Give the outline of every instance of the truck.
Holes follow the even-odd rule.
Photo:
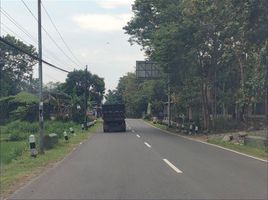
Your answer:
[[[124,132],[126,131],[125,114],[125,105],[123,104],[106,104],[102,105],[102,110],[103,128],[103,132]]]

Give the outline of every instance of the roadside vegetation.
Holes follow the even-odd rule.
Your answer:
[[[81,131],[81,124],[86,125],[86,121],[92,124],[98,114],[98,108],[102,102],[105,89],[104,79],[86,70],[75,70],[68,73],[65,82],[50,82],[43,85],[43,105],[45,155],[38,154],[36,158],[30,157],[29,146],[29,135],[35,135],[37,148],[39,150],[39,127],[38,123],[39,117],[39,102],[38,98],[39,86],[39,80],[33,77],[33,68],[37,62],[34,58],[0,41],[0,141],[0,170],[1,174],[0,179],[0,191],[1,197],[9,194],[21,183],[23,183],[39,173],[51,163],[61,159],[83,140],[87,138],[100,125],[98,123],[87,131]],[[11,44],[19,47],[26,52],[33,55],[37,55],[36,49],[13,36],[8,34],[0,37]],[[70,138],[68,143],[64,142],[63,133],[65,130]],[[54,136],[48,135],[55,132]],[[70,130],[71,127],[75,133]]]
[[[236,144],[228,142],[222,141],[222,139],[208,139],[207,142],[210,143],[214,144],[227,148],[243,153],[260,158],[266,160],[268,160],[268,154],[267,149],[258,147],[251,147],[241,144]]]
[[[132,117],[156,117],[161,120],[167,120],[167,103],[168,83],[170,83],[171,97],[171,117],[174,122],[180,124],[194,122],[203,130],[209,132],[216,132],[246,129],[262,129],[266,127],[265,113],[268,117],[267,92],[268,81],[267,60],[267,54],[268,44],[265,21],[267,20],[267,1],[256,1],[252,0],[238,1],[198,1],[194,0],[180,1],[146,0],[136,0],[132,7],[134,16],[123,29],[129,36],[130,44],[135,43],[141,46],[145,53],[147,60],[157,62],[161,77],[156,80],[138,79],[134,73],[129,73],[120,79],[116,89],[108,92],[106,98],[108,102],[123,102],[126,106],[127,116]]]
[[[48,121],[46,124],[47,130],[53,130],[53,132],[58,133],[62,135],[63,131],[68,131],[69,141],[67,143],[62,136],[59,137],[58,143],[51,149],[47,149],[43,155],[37,155],[36,159],[30,156],[28,139],[27,138],[14,141],[8,141],[4,138],[8,138],[8,134],[1,132],[1,143],[0,147],[1,149],[0,153],[1,161],[0,181],[1,185],[0,190],[1,197],[5,197],[12,193],[20,186],[47,168],[52,164],[60,160],[66,156],[70,152],[82,141],[86,139],[94,133],[100,126],[99,120],[95,125],[91,127],[86,131],[84,129],[82,132],[80,125],[72,122]],[[4,131],[9,127],[13,127],[15,123],[18,127],[18,130],[25,135],[31,134],[31,131],[38,127],[36,122],[28,127],[35,127],[32,129],[26,129],[26,133],[22,131],[25,130],[25,122],[14,122],[1,127]],[[69,127],[72,127],[74,131],[74,135],[69,132]],[[35,133],[38,142],[38,136],[36,132]]]
[[[259,145],[249,146],[245,144],[244,139],[246,138],[242,138],[238,140],[237,136],[237,132],[233,133],[228,132],[227,134],[221,133],[223,134],[205,134],[201,132],[200,132],[196,134],[193,132],[190,136],[189,133],[189,129],[183,130],[181,128],[177,128],[174,126],[169,127],[165,124],[164,124],[150,120],[145,120],[145,121],[156,127],[161,129],[164,130],[172,132],[172,133],[188,137],[205,142],[211,143],[220,146],[240,152],[246,154],[260,158],[266,160],[268,160],[268,151],[265,145]],[[237,138],[229,141],[225,141],[223,140],[224,136],[229,136]],[[246,134],[249,135],[261,135],[255,132],[247,132]],[[246,132],[241,132],[239,133],[245,134],[245,133]],[[265,134],[260,134],[263,135]]]

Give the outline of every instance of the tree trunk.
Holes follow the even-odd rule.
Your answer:
[[[246,106],[244,100],[245,100],[244,87],[244,65],[241,58],[238,56],[237,55],[238,59],[240,72],[240,85],[242,92],[243,104],[239,110],[238,112],[239,114],[239,118],[238,118],[239,120],[244,122],[245,120],[244,115]]]
[[[266,90],[265,103],[265,108],[266,122],[266,126],[268,132],[268,57],[266,53],[265,61],[266,67],[266,75],[265,86]],[[267,139],[268,137],[268,133],[267,131]]]
[[[202,90],[202,103],[203,119],[203,125],[204,130],[208,130],[209,128],[209,117],[208,106],[207,91],[207,87],[206,83],[203,83]]]
[[[189,120],[192,120],[193,118],[192,113],[192,109],[191,105],[188,109],[188,114]]]

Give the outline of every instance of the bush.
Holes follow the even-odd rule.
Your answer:
[[[49,122],[45,124],[45,132],[49,134],[50,133],[56,133],[60,139],[61,138],[63,137],[63,132],[66,131],[68,132],[70,127],[72,127],[75,132],[76,132],[80,129],[80,125],[76,123],[72,122],[55,121],[49,121]]]
[[[215,126],[214,130],[220,131],[224,131],[235,130],[239,129],[244,125],[241,122],[236,120],[230,119],[218,118],[220,119],[215,119]]]
[[[30,134],[34,134],[38,133],[38,124],[37,122],[33,123],[30,123],[25,121],[21,121],[17,120],[18,121],[14,121],[4,126],[1,126],[1,133],[2,135],[7,134],[10,141],[17,141],[27,139]]]
[[[1,141],[0,149],[1,165],[3,164],[7,164],[11,162],[12,160],[17,158],[17,157],[22,155],[23,151],[26,151],[28,147],[26,142],[5,142]]]

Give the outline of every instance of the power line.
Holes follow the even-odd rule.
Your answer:
[[[25,54],[36,60],[40,59],[37,56],[30,53],[11,43],[7,41],[1,37],[0,36],[0,41],[13,48],[20,51]],[[42,59],[42,61],[43,63],[48,65],[49,66],[61,71],[68,73],[70,72],[66,70],[57,66],[46,61]]]
[[[72,55],[76,60],[79,64],[83,65],[77,58],[73,52],[67,44],[63,38],[60,32],[55,24],[52,19],[44,5],[43,2],[41,4],[50,21],[53,26],[60,37],[65,46]]]
[[[71,57],[67,55],[57,43],[45,28],[41,25],[42,28],[50,39],[61,52],[73,63],[74,63],[74,64],[79,66],[79,64],[74,61]],[[31,10],[23,0],[21,0],[24,5],[28,11],[37,22],[38,24],[38,20],[36,16],[35,16]]]
[[[38,43],[35,37],[32,35],[25,29],[13,18],[2,8],[1,9],[1,13],[3,13],[5,17],[19,29],[33,42],[36,44],[38,44]],[[49,51],[48,49],[44,48],[49,55],[55,59],[52,60],[56,60],[57,63],[58,58],[56,58],[54,54]],[[8,29],[15,35],[17,36],[19,35],[13,33],[15,32],[10,29],[10,28],[6,28]],[[63,62],[64,65],[67,66],[69,65],[65,63],[67,62]],[[8,27],[7,26],[2,23],[5,27]]]
[[[15,19],[10,16],[3,8],[0,8],[1,9],[1,13],[4,14],[5,17],[18,28],[27,36],[28,36],[29,39],[35,43],[37,43],[37,41],[35,37],[33,36],[18,23],[17,23]]]
[[[15,36],[22,41],[23,41],[22,37],[20,36],[16,33],[10,28],[8,26],[1,22],[2,27],[3,25],[2,30],[7,34],[11,34],[8,32],[10,32]],[[45,48],[44,48],[47,52],[44,53],[51,55],[54,59],[53,58],[54,62],[56,62],[59,66],[59,63],[57,59],[53,54],[54,53],[49,52],[49,50],[48,50]],[[47,55],[43,56],[47,58],[45,59],[52,59],[47,56]],[[31,45],[33,45],[29,42],[26,42]],[[7,30],[9,31],[6,31]],[[66,63],[65,64],[66,66]]]

